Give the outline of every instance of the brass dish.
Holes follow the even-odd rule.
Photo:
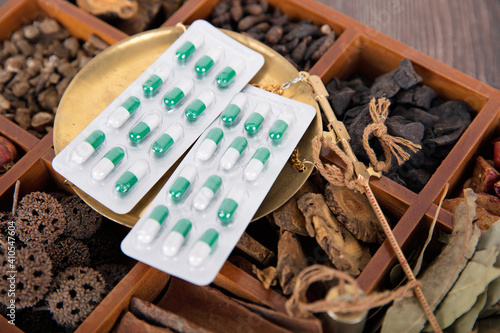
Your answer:
[[[60,102],[54,124],[54,149],[57,154],[72,140],[112,101],[163,53],[183,32],[182,27],[168,27],[138,34],[111,46],[94,58],[77,74],[68,87]],[[284,83],[298,76],[298,71],[280,55],[265,45],[246,36],[229,31],[224,31],[230,36],[245,45],[263,54],[265,58],[265,65],[253,79],[252,83],[263,85]],[[301,187],[313,169],[311,165],[307,165],[306,171],[299,173],[292,167],[291,163],[287,163],[254,217],[254,220],[271,212],[283,204]],[[163,186],[177,165],[176,163],[158,182],[136,206],[127,214],[122,215],[114,213],[75,186],[72,187],[84,201],[101,214],[121,224],[132,227]],[[283,95],[314,106],[317,111],[317,116],[298,145],[301,159],[312,161],[311,139],[322,132],[321,119],[318,106],[307,83],[299,82],[286,89]]]

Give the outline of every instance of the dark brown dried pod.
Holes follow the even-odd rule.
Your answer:
[[[90,263],[90,252],[88,246],[84,243],[73,238],[69,237],[57,241],[48,248],[48,252],[53,262],[53,271],[56,272],[62,271],[68,267],[77,266],[88,266]]]
[[[67,221],[67,226],[65,231],[65,235],[73,237],[77,239],[86,239],[92,236],[100,228],[102,221],[102,216],[91,208],[76,195],[72,195],[62,200],[61,203],[65,212]]]
[[[64,231],[67,224],[64,211],[60,203],[50,195],[43,192],[32,192],[24,197],[19,203],[17,211],[17,229],[19,237],[25,244],[36,243],[42,246],[46,246],[53,243]]]
[[[108,293],[123,279],[130,269],[126,265],[120,264],[116,264],[112,263],[110,264],[104,264],[100,265],[95,268],[103,277],[106,283],[106,293]]]
[[[82,267],[70,267],[56,278],[56,289],[46,297],[50,311],[53,318],[59,325],[72,328],[85,319],[97,305],[101,302],[105,288],[105,282],[101,274],[92,268]]]
[[[11,297],[8,297],[9,289],[15,289],[15,303],[17,309],[33,306],[40,301],[49,290],[52,280],[52,275],[51,270],[52,266],[52,262],[48,254],[40,248],[28,247],[16,249],[14,262],[10,260],[6,254],[1,255],[1,277],[4,282],[0,286],[0,302],[6,305],[10,304]],[[15,270],[16,274],[8,273]]]

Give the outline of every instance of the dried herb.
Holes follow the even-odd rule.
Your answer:
[[[340,223],[332,216],[330,210],[326,204],[323,195],[310,193],[301,197],[298,202],[298,207],[303,213],[306,219],[308,232],[311,237],[315,237],[318,243],[328,255],[331,261],[337,269],[347,272],[354,276],[359,275],[361,271],[367,264],[371,257],[368,248],[358,242],[356,238]]]
[[[292,293],[295,286],[296,277],[307,265],[307,261],[305,257],[301,246],[295,234],[285,231],[280,236],[278,244],[278,261],[276,270],[280,284],[285,295],[288,295]]]
[[[434,310],[451,288],[466,265],[469,258],[471,258],[475,250],[480,234],[480,230],[471,224],[475,216],[475,202],[476,196],[471,189],[465,191],[466,202],[460,204],[455,211],[453,222],[454,228],[449,244],[445,246],[442,252],[433,262],[422,275],[421,279],[422,285],[422,290],[432,310]],[[416,298],[412,297],[397,301],[388,310],[383,323],[382,332],[419,332],[424,326],[426,322],[426,318]]]

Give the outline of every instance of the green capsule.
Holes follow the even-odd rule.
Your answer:
[[[192,79],[187,79],[178,83],[178,85],[170,90],[164,97],[164,103],[167,109],[171,109],[175,107],[180,103],[183,98],[189,94],[192,89],[194,85]]]
[[[281,112],[278,118],[274,123],[270,129],[269,132],[269,136],[272,140],[277,141],[281,139],[284,135],[288,127],[288,125],[293,119],[293,114],[289,112]]]
[[[244,191],[241,187],[235,187],[231,189],[231,190],[223,201],[219,209],[217,214],[219,219],[223,225],[227,225],[231,223],[234,215],[242,199],[243,199]]]
[[[207,74],[214,64],[214,60],[210,57],[206,55],[201,58],[198,61],[195,65],[195,71],[199,76],[203,76]]]
[[[153,96],[156,92],[157,90],[163,82],[161,78],[157,75],[153,73],[146,81],[143,85],[143,89],[144,95],[149,96],[147,97]]]
[[[148,134],[159,126],[161,119],[158,114],[151,114],[143,118],[143,120],[133,127],[129,132],[129,137],[132,142],[137,143],[143,140]]]
[[[182,199],[182,198],[189,187],[194,181],[196,179],[197,173],[196,167],[192,165],[187,165],[180,173],[178,177],[174,183],[171,187],[169,191],[170,195],[173,200],[178,200]]]
[[[164,154],[174,143],[174,139],[168,134],[164,132],[153,144],[152,149],[155,154],[160,155]]]
[[[219,236],[218,232],[214,229],[209,229],[205,231],[199,240],[200,241],[205,243],[211,248],[214,246],[217,241]]]
[[[180,220],[179,220],[172,230],[173,232],[177,232],[185,237],[186,237],[190,230],[191,230],[192,224],[190,220],[185,218]]]
[[[94,130],[85,140],[85,142],[89,143],[94,149],[97,149],[100,145],[105,139],[105,135],[102,131],[98,130]]]
[[[227,88],[231,83],[235,77],[236,75],[236,71],[232,68],[228,66],[227,65],[217,76],[216,81],[220,88]]]
[[[206,108],[206,104],[201,101],[202,100],[196,99],[187,106],[185,111],[185,115],[187,119],[192,120],[196,120],[203,112]]]
[[[117,181],[115,185],[116,191],[120,193],[125,193],[129,191],[137,182],[145,176],[149,169],[148,163],[143,160],[137,160]]]
[[[121,107],[125,108],[128,112],[130,114],[132,114],[140,105],[140,101],[137,97],[133,96],[131,96],[123,103],[122,103]]]
[[[255,108],[255,110],[248,118],[245,122],[244,127],[249,134],[253,134],[257,132],[265,119],[271,111],[271,105],[267,102],[259,102]]]
[[[201,36],[193,36],[190,40],[186,41],[182,46],[177,49],[176,54],[178,61],[182,63],[187,61],[198,48],[202,45],[203,41],[203,37]]]
[[[160,225],[164,222],[167,217],[169,213],[169,211],[167,207],[163,205],[158,205],[158,206],[154,208],[153,212],[150,214],[149,218],[154,220],[158,222]]]

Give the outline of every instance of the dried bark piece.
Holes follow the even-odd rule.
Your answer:
[[[387,129],[388,133],[396,137],[400,137],[408,140],[416,144],[420,144],[424,136],[424,125],[420,122],[412,122],[403,117],[399,116],[393,116],[388,118],[385,122]]]
[[[487,161],[483,157],[479,156],[476,158],[476,162],[471,181],[470,186],[474,192],[478,193],[489,192],[493,187],[494,183],[500,180],[500,173],[495,170],[494,166]]]
[[[280,284],[285,295],[289,295],[293,292],[297,275],[308,265],[300,243],[297,238],[296,235],[287,231],[282,231],[278,244],[278,259],[277,268],[276,268]]]
[[[130,35],[131,35],[147,30],[151,25],[160,12],[162,8],[162,4],[160,0],[137,0],[138,6],[138,10],[131,16],[127,19],[122,21],[118,24],[118,28]]]
[[[484,208],[478,205],[476,208],[476,216],[474,222],[482,232],[489,230],[491,226],[499,220],[499,217],[489,212]],[[465,198],[456,198],[452,199],[447,199],[443,201],[443,208],[451,212],[454,212],[456,208],[460,203],[465,201]],[[477,204],[477,199],[476,202]]]
[[[342,118],[350,103],[352,97],[355,93],[355,91],[348,87],[343,88],[343,89],[332,92],[328,98],[328,99],[337,117]]]
[[[474,253],[480,234],[480,229],[473,226],[472,221],[476,214],[475,195],[472,190],[468,189],[465,194],[467,199],[465,203],[461,203],[455,211],[453,220],[454,228],[448,244],[443,249],[440,255],[436,258],[422,275],[420,279],[422,286],[422,291],[431,309],[434,310],[451,288],[471,257]],[[388,310],[385,317],[382,329],[382,333],[389,332],[420,332],[426,322],[426,317],[422,310],[418,301],[415,297],[411,297],[395,302]]]
[[[259,269],[255,266],[252,267],[252,272],[262,283],[265,288],[268,289],[272,286],[274,286],[277,284],[278,274],[276,268],[277,267],[270,266],[262,270]]]
[[[485,208],[488,212],[497,216],[500,216],[500,200],[499,198],[489,194],[485,193],[476,193],[477,197],[477,198],[476,202],[478,206]]]
[[[440,136],[449,134],[461,129],[462,131],[469,126],[471,119],[471,110],[465,101],[451,100],[453,101],[448,101],[436,107],[430,109],[428,113],[438,116],[440,120],[433,126],[433,131],[436,136]]]
[[[357,239],[339,222],[333,217],[322,195],[309,193],[301,197],[298,201],[298,206],[306,218],[307,224],[307,229],[311,237],[315,237],[318,243],[328,255],[331,261],[335,266],[338,269],[354,276],[359,275],[361,271],[367,264],[371,257],[368,249],[359,243]]]
[[[400,91],[401,87],[394,81],[392,72],[390,72],[379,76],[376,78],[373,84],[370,88],[370,95],[376,98],[384,97],[388,98],[392,98],[394,96]]]
[[[255,260],[260,264],[264,266],[268,265],[276,259],[274,252],[270,250],[261,244],[253,238],[247,233],[245,231],[236,245],[238,249],[239,249],[248,255]]]
[[[175,313],[163,309],[151,303],[142,300],[136,297],[132,297],[130,301],[130,312],[138,318],[143,320],[150,324],[164,328],[171,329],[185,333],[199,333],[212,332],[198,325]]]
[[[139,332],[152,333],[173,333],[175,332],[167,328],[163,328],[153,325],[149,324],[144,321],[139,319],[135,316],[128,310],[121,318],[117,325],[115,329],[117,333]]]
[[[207,286],[203,287],[197,286],[176,278],[172,278],[168,289],[164,297],[158,302],[157,306],[165,310],[173,312],[191,322],[208,330],[215,332],[227,332],[244,331],[261,333],[264,332],[287,332],[289,331],[275,325],[256,314],[250,311],[227,296],[218,290]],[[214,315],[213,309],[217,309],[217,314]]]
[[[302,187],[282,206],[272,212],[272,214],[275,224],[283,230],[289,231],[298,234],[302,235],[307,236],[309,235],[306,228],[306,221],[302,213],[297,206],[297,202],[300,197],[304,194],[314,192],[313,188],[310,182],[306,181]]]
[[[77,5],[82,9],[92,14],[97,16],[102,15],[107,16],[111,15],[115,15],[122,19],[128,19],[134,16],[137,12],[139,7],[137,1],[133,0],[77,0]]]
[[[385,235],[375,214],[368,200],[364,195],[351,190],[345,187],[341,187],[330,184],[327,184],[325,191],[326,203],[336,217],[357,239],[367,243],[377,243],[381,244],[385,239]]]
[[[294,332],[307,333],[319,333],[323,332],[321,322],[318,318],[312,317],[307,319],[299,318],[295,318],[283,313],[261,306],[243,301],[236,300],[241,304],[247,308],[279,326]]]

